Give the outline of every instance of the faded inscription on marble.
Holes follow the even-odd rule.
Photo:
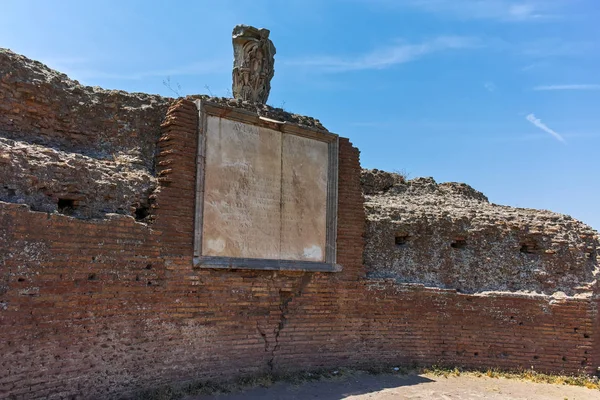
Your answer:
[[[203,255],[254,258],[265,258],[274,259],[279,258],[281,171],[281,133],[217,117],[208,116],[207,121],[203,232]]]
[[[327,185],[328,145],[323,142],[208,115],[207,119],[202,248],[202,255],[209,256],[315,261],[325,261]]]
[[[287,134],[283,134],[282,173],[282,222],[281,247],[281,258],[291,260],[324,261],[325,252],[327,193],[328,153],[328,144],[308,138]]]

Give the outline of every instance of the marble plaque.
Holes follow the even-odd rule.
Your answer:
[[[204,191],[202,233],[202,256],[310,261],[325,262],[327,216],[328,144],[321,141],[213,116],[207,116],[205,146]]]
[[[280,252],[281,208],[281,133],[279,132],[217,117],[209,116],[207,119],[203,230],[202,245],[203,255],[233,257],[278,259]]]
[[[282,172],[282,217],[281,258],[290,260],[325,261],[327,195],[328,147],[327,143],[291,134],[283,134]]]

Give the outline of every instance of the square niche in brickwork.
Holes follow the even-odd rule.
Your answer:
[[[336,263],[336,238],[338,155],[338,136],[329,132],[264,118],[248,111],[199,100],[195,103],[199,111],[199,129],[195,226],[194,265],[200,268],[250,269],[322,271],[337,271],[341,268]]]

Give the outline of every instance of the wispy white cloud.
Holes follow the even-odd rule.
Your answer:
[[[599,45],[598,42],[585,39],[581,40],[566,40],[558,37],[547,38],[525,41],[518,44],[518,53],[522,55],[534,58],[541,59],[553,57],[572,57],[583,56],[597,53]]]
[[[524,65],[520,71],[530,71],[535,69],[553,67],[555,59],[563,59],[568,58],[577,59],[594,57],[600,49],[600,42],[596,41],[592,41],[587,38],[575,39],[564,39],[560,37],[548,37],[533,39],[527,39],[523,38],[507,40],[500,37],[490,37],[482,39],[487,49],[501,53],[505,52],[520,58]]]
[[[600,90],[600,84],[567,84],[563,85],[547,85],[537,86],[532,89],[538,91],[544,91],[567,90]]]
[[[546,61],[541,61],[543,62],[536,62],[528,64],[521,68],[521,71],[524,72],[534,71],[537,70],[550,67],[551,65],[552,64]]]
[[[221,72],[228,67],[230,60],[211,60],[191,63],[184,65],[171,68],[160,69],[138,70],[127,72],[110,72],[109,67],[105,70],[89,67],[93,64],[92,60],[81,58],[50,58],[43,60],[48,66],[66,74],[72,79],[85,80],[103,79],[120,80],[141,80],[155,77],[166,78],[170,76],[186,76],[201,75]]]
[[[569,4],[567,0],[452,0],[368,0],[369,2],[396,8],[412,8],[426,12],[439,14],[461,19],[490,19],[504,21],[524,21],[541,20],[557,18],[563,8]],[[365,2],[366,0],[358,0]]]
[[[566,143],[566,142],[562,135],[561,135],[555,131],[550,128],[540,120],[541,119],[536,118],[534,114],[530,114],[526,116],[527,121],[528,121],[533,124],[533,125],[546,132],[562,143]]]
[[[496,89],[496,85],[492,82],[486,82],[485,81],[484,88],[490,92],[494,92]]]
[[[547,140],[548,135],[544,133],[534,134],[525,134],[512,135],[484,136],[480,137],[482,140],[495,142],[500,143],[527,142],[532,141],[536,141]],[[563,138],[568,139],[588,139],[592,138],[594,139],[600,137],[600,133],[586,132],[579,132],[581,133],[576,133],[562,134]]]
[[[400,42],[396,44],[375,50],[365,54],[352,57],[312,56],[298,59],[282,60],[283,65],[311,67],[324,72],[336,72],[366,70],[378,70],[388,68],[396,65],[414,61],[426,55],[433,53],[450,50],[463,49],[479,47],[481,44],[479,40],[471,37],[451,36],[442,36],[431,40],[415,44]]]

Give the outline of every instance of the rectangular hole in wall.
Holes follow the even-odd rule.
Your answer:
[[[57,204],[57,209],[59,213],[67,215],[71,215],[73,213],[76,208],[75,200],[71,199],[63,198],[59,198]]]
[[[397,233],[395,236],[395,245],[399,247],[403,246],[407,244],[410,238],[410,236],[408,233],[400,232],[402,233]]]
[[[460,249],[465,248],[467,244],[466,239],[462,238],[456,238],[455,241],[450,244],[451,247],[455,249]]]

